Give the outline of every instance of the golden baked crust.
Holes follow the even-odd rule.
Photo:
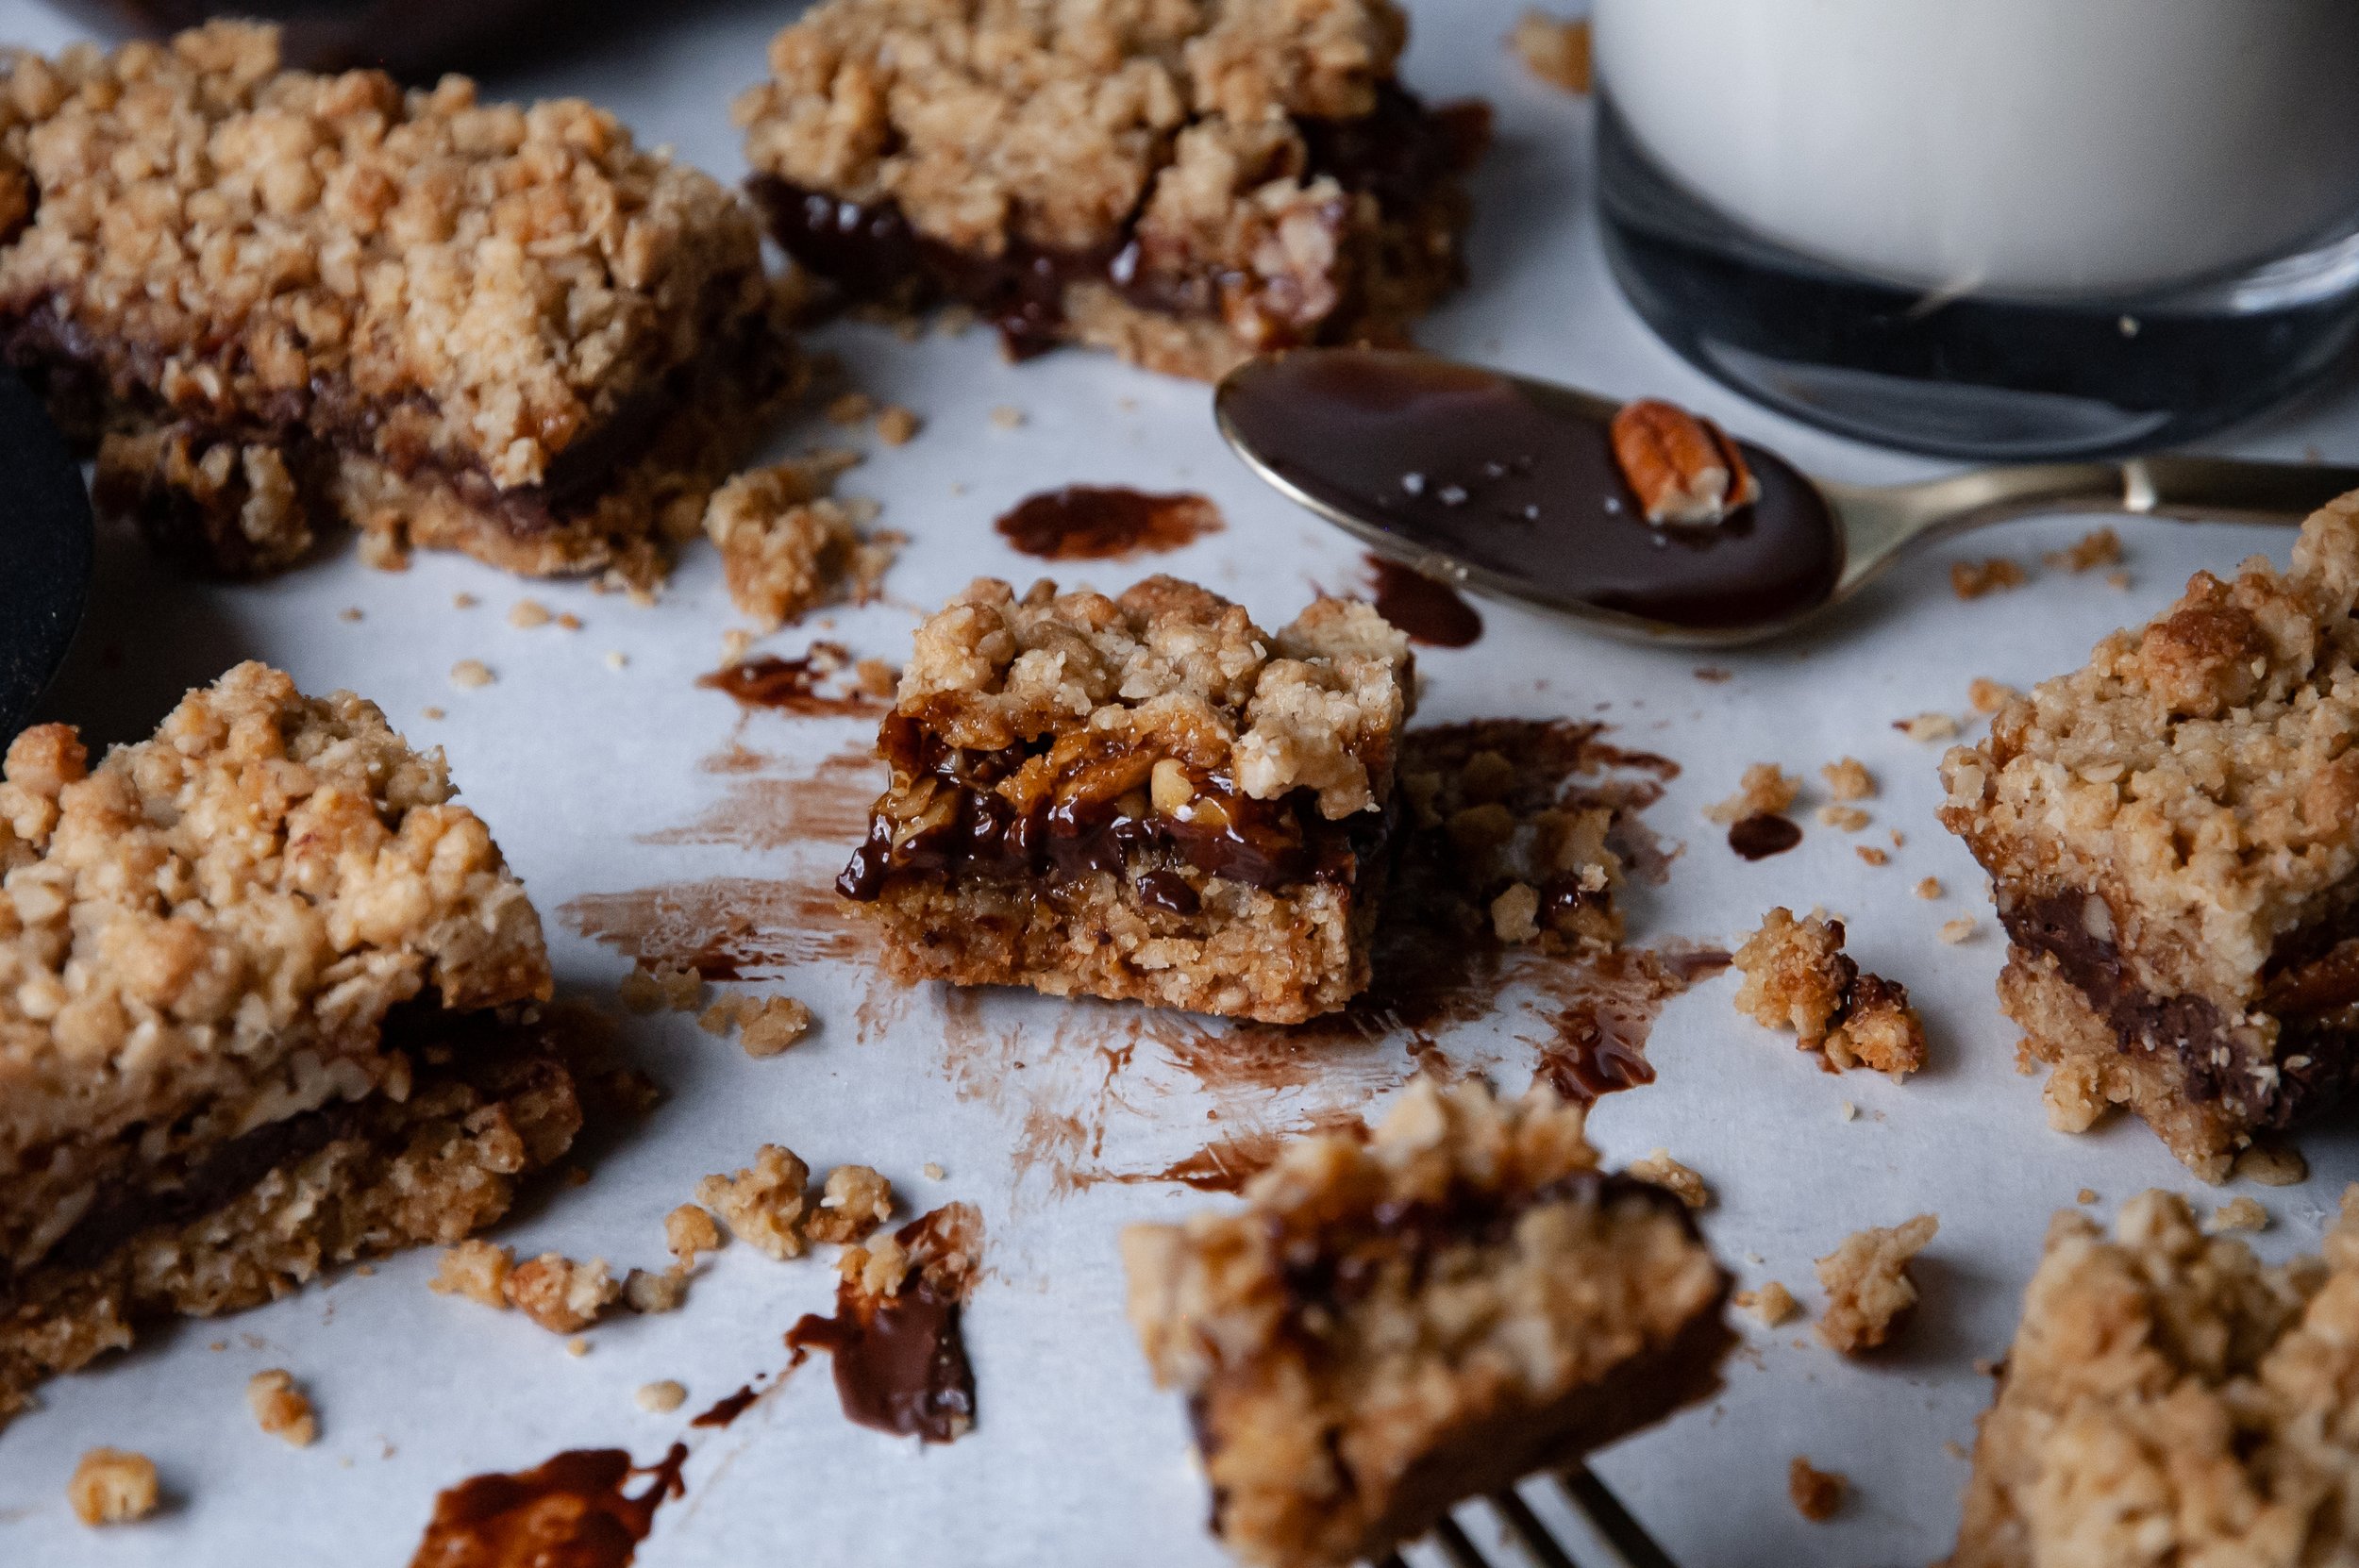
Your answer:
[[[828,0],[782,31],[770,46],[770,76],[736,103],[756,183],[782,242],[805,263],[873,296],[929,275],[998,317],[1019,351],[1079,338],[1175,374],[1211,376],[1255,351],[1314,340],[1397,339],[1457,277],[1466,204],[1455,182],[1481,132],[1430,117],[1392,81],[1407,24],[1389,0],[1085,0],[1050,7],[1023,0]]]
[[[2359,963],[2352,919],[2359,894],[2359,494],[2339,500],[2308,520],[2285,573],[2255,558],[2230,582],[2199,572],[2183,599],[2143,628],[2105,638],[2086,667],[2004,704],[1983,745],[1952,749],[1942,765],[1949,796],[1941,815],[1994,876],[2023,995],[2034,972],[2061,976],[2129,1056],[2153,1059],[2133,1072],[2154,1083],[2132,1104],[2152,1123],[2153,1108],[2175,1098],[2200,1110],[2156,1126],[2182,1160],[2215,1179],[2256,1128],[2281,1126],[2339,1099],[2354,1068],[2349,1045]],[[2018,1012],[2035,1054],[2053,1059],[2066,1049],[2048,1021]]]
[[[879,743],[895,779],[873,811],[869,838],[837,886],[883,923],[886,970],[900,979],[1012,984],[1290,1023],[1340,1008],[1367,982],[1367,949],[1390,850],[1394,766],[1414,688],[1406,638],[1361,602],[1321,599],[1273,637],[1241,608],[1197,587],[1159,575],[1113,598],[1040,582],[1019,598],[1006,583],[982,579],[920,626]]]
[[[1813,914],[1797,920],[1788,909],[1778,907],[1768,910],[1761,926],[1741,944],[1732,960],[1744,976],[1734,1006],[1765,1027],[1794,1030],[1799,1049],[1817,1052],[1826,1070],[1841,1071],[1863,1065],[1901,1081],[1926,1064],[1927,1049],[1922,1024],[1902,985],[1862,971],[1844,951],[1845,924]]]
[[[282,673],[248,662],[185,698],[150,741],[115,748],[92,770],[73,730],[56,725],[25,731],[9,748],[0,795],[0,1263],[27,1267],[91,1209],[104,1187],[176,1171],[245,1131],[406,1083],[410,1059],[381,1038],[389,1011],[418,997],[448,1009],[478,1009],[547,996],[551,983],[538,917],[481,822],[457,804],[441,754],[412,752],[373,705],[348,693],[307,699]]]
[[[1214,1528],[1242,1559],[1266,1564],[1340,1564],[1376,1556],[1428,1528],[1452,1503],[1570,1459],[1711,1393],[1732,1336],[1721,1318],[1728,1285],[1675,1196],[1645,1182],[1605,1175],[1582,1133],[1583,1113],[1545,1088],[1502,1104],[1477,1081],[1443,1088],[1420,1076],[1375,1133],[1303,1139],[1246,1187],[1244,1211],[1199,1214],[1178,1226],[1134,1225],[1122,1235],[1132,1320],[1158,1384],[1186,1393],[1213,1496]]]
[[[1991,1410],[1982,1417],[1958,1543],[1948,1568],[2118,1568],[2170,1564],[2293,1568],[2347,1560],[2359,1547],[2359,1434],[2351,1391],[2359,1386],[2359,1203],[2350,1192],[2319,1257],[2265,1269],[2241,1242],[2203,1236],[2184,1198],[2151,1191],[2124,1205],[2113,1241],[2091,1219],[2071,1210],[2055,1215]]]
[[[276,28],[219,22],[157,43],[0,55],[0,340],[12,360],[36,372],[64,423],[89,441],[109,430],[166,440],[109,451],[108,495],[201,563],[236,573],[278,567],[302,550],[310,519],[282,492],[368,525],[370,472],[332,473],[341,458],[413,487],[427,482],[478,513],[506,514],[506,535],[537,534],[570,521],[651,444],[690,445],[670,408],[684,394],[781,380],[753,215],[711,177],[639,149],[612,117],[578,100],[483,105],[465,77],[406,93],[383,74],[281,71]],[[601,566],[659,532],[654,505],[641,500],[544,570]],[[280,472],[249,485],[257,450],[282,449]],[[268,531],[248,501],[271,499]]]

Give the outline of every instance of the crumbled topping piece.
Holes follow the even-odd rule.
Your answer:
[[[518,629],[534,629],[549,624],[553,618],[546,607],[535,599],[526,598],[518,601],[511,609],[508,617],[509,625]]]
[[[687,1391],[680,1382],[670,1378],[644,1383],[635,1391],[634,1401],[640,1410],[652,1413],[667,1413],[678,1410],[685,1402]]]
[[[1737,1292],[1732,1298],[1734,1305],[1754,1316],[1765,1327],[1774,1329],[1798,1315],[1800,1308],[1789,1289],[1780,1281],[1769,1280],[1756,1290]]]
[[[2215,1210],[2205,1223],[2203,1228],[2206,1234],[2217,1235],[2234,1231],[2256,1232],[2267,1228],[2270,1217],[2258,1202],[2250,1196],[2240,1195],[2231,1199]]]
[[[1748,765],[1743,772],[1739,792],[1707,809],[1704,813],[1708,820],[1726,826],[1750,816],[1783,813],[1793,806],[1802,784],[1799,777],[1784,774],[1777,764],[1765,762]]]
[[[2016,688],[1977,676],[1970,682],[1968,688],[1969,705],[1975,713],[1985,715],[1995,714],[2008,703],[2018,699],[2021,694]]]
[[[769,633],[800,620],[814,609],[834,603],[868,604],[877,597],[902,539],[896,534],[862,532],[873,510],[840,502],[830,494],[836,478],[858,459],[850,453],[824,453],[790,459],[738,475],[712,493],[704,515],[704,529],[721,552],[725,576],[733,604]]]
[[[2005,558],[1991,558],[1978,561],[1955,561],[1949,568],[1950,586],[1955,596],[1962,600],[1974,600],[1992,592],[2009,591],[2021,586],[2029,579],[2021,564]]]
[[[1846,757],[1821,767],[1820,772],[1833,799],[1839,802],[1852,802],[1875,797],[1878,792],[1877,782],[1865,764],[1853,758]]]
[[[466,658],[452,666],[449,675],[450,681],[456,687],[468,690],[481,689],[494,683],[496,677],[489,666],[479,659]]]
[[[278,1436],[293,1446],[310,1446],[317,1438],[317,1421],[312,1402],[296,1385],[291,1373],[283,1369],[271,1369],[257,1373],[249,1380],[246,1392],[248,1406],[263,1432]]]
[[[2261,1139],[2236,1156],[2232,1171],[2233,1178],[2251,1180],[2263,1186],[2283,1187],[2296,1185],[2306,1179],[2309,1174],[2306,1159],[2291,1143]]]
[[[1854,852],[1863,862],[1872,867],[1881,867],[1889,863],[1890,857],[1886,851],[1879,847],[1867,845],[1856,846]]]
[[[808,1006],[794,998],[775,995],[765,998],[750,1016],[744,1017],[741,1027],[741,1043],[748,1057],[762,1058],[778,1056],[801,1040],[811,1026],[812,1015]]]
[[[1557,18],[1533,8],[1523,12],[1511,36],[1511,42],[1529,71],[1539,79],[1573,95],[1587,95],[1593,84],[1591,26],[1587,18]]]
[[[1872,820],[1865,810],[1854,807],[1832,805],[1822,805],[1815,813],[1817,821],[1822,825],[1849,832],[1859,832],[1869,826]]]
[[[2121,542],[2116,530],[2108,525],[2088,531],[2067,548],[2044,554],[2043,559],[2049,566],[2077,574],[2101,567],[2117,566],[2123,558]]]
[[[585,1264],[551,1251],[512,1268],[502,1284],[503,1295],[538,1326],[554,1333],[572,1333],[591,1326],[623,1294],[622,1284],[611,1277],[606,1259],[594,1257]]]
[[[1026,423],[1027,417],[1022,409],[1009,405],[997,405],[990,410],[989,418],[993,426],[1005,430],[1012,430],[1021,426]]]
[[[1807,1521],[1821,1523],[1832,1518],[1843,1507],[1849,1489],[1848,1477],[1843,1473],[1816,1469],[1804,1457],[1797,1455],[1791,1460],[1788,1476],[1788,1492],[1795,1508]]]
[[[716,1251],[723,1245],[724,1238],[712,1216],[705,1209],[694,1204],[681,1204],[667,1213],[664,1225],[667,1248],[681,1265],[692,1265],[699,1253]]]
[[[1939,939],[1946,943],[1958,944],[1969,940],[1977,931],[1977,922],[1971,915],[1960,915],[1946,922],[1936,929]]]
[[[1848,1355],[1883,1346],[1905,1326],[1919,1299],[1917,1288],[1908,1269],[1911,1262],[1933,1239],[1939,1226],[1935,1215],[1920,1214],[1895,1227],[1872,1227],[1852,1234],[1833,1252],[1816,1261],[1815,1270],[1829,1300],[1816,1325],[1817,1335],[1829,1347]]]
[[[1925,1064],[1927,1050],[1921,1023],[1900,984],[1861,971],[1843,950],[1844,923],[1816,916],[1798,920],[1781,906],[1767,912],[1760,928],[1739,947],[1732,961],[1745,977],[1735,1000],[1735,1007],[1767,1027],[1794,1030],[1800,1049],[1820,1052],[1822,1065],[1833,1072],[1863,1064],[1900,1081]]]
[[[475,1237],[444,1250],[436,1275],[429,1282],[429,1289],[437,1293],[456,1294],[484,1306],[504,1309],[510,1303],[505,1288],[513,1265],[513,1251],[510,1248]]]
[[[617,986],[617,997],[629,1011],[643,1015],[662,1009],[682,1012],[694,1009],[701,996],[704,982],[694,970],[662,965],[651,969],[643,963],[637,963]]]
[[[1693,1169],[1671,1158],[1666,1149],[1658,1147],[1644,1158],[1633,1161],[1626,1168],[1629,1176],[1661,1186],[1673,1193],[1692,1210],[1701,1210],[1710,1205],[1713,1195],[1701,1176]]]
[[[635,1268],[630,1269],[623,1281],[621,1299],[630,1310],[643,1314],[658,1314],[678,1309],[685,1303],[690,1264],[681,1261],[661,1272]]]
[[[826,1178],[820,1201],[804,1225],[805,1233],[812,1242],[848,1243],[862,1241],[891,1215],[894,1206],[893,1191],[888,1180],[869,1166],[849,1165],[835,1167]]]
[[[1952,715],[1936,711],[1926,711],[1895,723],[1894,727],[1907,735],[1909,739],[1925,742],[1932,742],[1954,740],[1960,732],[1959,725]]]
[[[1922,900],[1931,901],[1937,900],[1944,895],[1944,886],[1937,877],[1928,876],[1914,884],[1912,891],[1915,896]]]
[[[716,1212],[735,1236],[775,1259],[783,1260],[801,1256],[807,1246],[803,1226],[809,1207],[806,1194],[810,1172],[805,1162],[782,1145],[765,1143],[758,1151],[754,1164],[730,1176],[710,1175],[699,1180],[697,1202]]]
[[[111,1447],[97,1447],[83,1453],[68,1483],[67,1496],[74,1512],[84,1525],[93,1526],[134,1522],[153,1514],[160,1504],[160,1487],[155,1463],[143,1454]]]
[[[875,426],[878,438],[887,445],[898,447],[909,443],[920,430],[921,423],[917,415],[906,407],[890,403],[877,412]]]
[[[824,415],[829,423],[842,426],[856,426],[866,423],[873,415],[876,406],[872,397],[859,391],[849,391],[837,395],[825,406]]]
[[[1540,935],[1541,928],[1537,919],[1540,904],[1538,892],[1528,882],[1516,881],[1491,901],[1490,911],[1495,935],[1502,943],[1516,944],[1531,942]]]

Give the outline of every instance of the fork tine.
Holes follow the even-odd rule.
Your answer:
[[[1432,1536],[1455,1568],[1491,1568],[1460,1526],[1448,1515],[1444,1515],[1433,1527]]]
[[[1507,1488],[1487,1499],[1500,1516],[1516,1542],[1540,1568],[1578,1568],[1577,1564],[1548,1533],[1545,1526],[1514,1491]]]
[[[1678,1568],[1674,1562],[1586,1465],[1577,1464],[1558,1473],[1555,1479],[1569,1503],[1614,1556],[1611,1568]]]

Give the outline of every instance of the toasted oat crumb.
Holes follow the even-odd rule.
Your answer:
[[[339,619],[348,623],[360,623],[364,617],[363,612],[360,607],[346,607],[339,612]]]
[[[921,1173],[928,1180],[938,1181],[945,1179],[946,1174],[944,1167],[937,1162],[928,1161],[921,1168]]]
[[[678,1410],[685,1403],[687,1390],[680,1382],[670,1378],[642,1384],[635,1393],[634,1401],[641,1410],[653,1413],[667,1413]]]
[[[682,1262],[661,1272],[631,1268],[623,1281],[623,1301],[632,1311],[643,1314],[657,1314],[677,1310],[685,1303],[690,1264]]]
[[[1023,410],[1009,405],[998,405],[990,409],[989,418],[992,425],[999,429],[1012,430],[1020,427],[1027,422],[1027,416]]]
[[[1535,8],[1524,11],[1509,40],[1529,71],[1542,81],[1574,95],[1587,95],[1593,84],[1591,26],[1587,18],[1556,18]]]
[[[2083,1205],[2096,1203],[2099,1199],[2099,1194],[2095,1190],[2083,1186],[2076,1194],[2076,1202]]]
[[[1537,921],[1540,895],[1530,884],[1518,881],[1513,884],[1491,902],[1490,912],[1495,937],[1503,943],[1515,944],[1530,942],[1538,937],[1541,929]]]
[[[681,1204],[667,1213],[664,1224],[667,1248],[681,1264],[692,1264],[699,1252],[718,1251],[725,1240],[711,1213],[694,1204]]]
[[[1838,1119],[1847,1123],[1856,1120],[1858,1112],[1856,1105],[1847,1099],[1838,1103]]]
[[[2078,574],[2097,568],[2117,566],[2122,559],[2121,542],[2116,531],[2111,526],[2099,526],[2086,533],[2073,544],[2062,550],[2046,553],[2042,559],[2049,566]]]
[[[437,705],[427,705],[421,709],[421,716],[428,721],[441,721],[446,717],[446,710]]]
[[[1774,1329],[1798,1314],[1799,1305],[1789,1290],[1782,1282],[1773,1279],[1765,1282],[1756,1290],[1736,1292],[1732,1299],[1736,1306],[1755,1317],[1765,1327]]]
[[[694,970],[671,966],[659,966],[648,972],[663,1006],[676,1012],[694,1010],[701,999],[703,980]]]
[[[569,631],[577,631],[583,629],[584,624],[579,616],[569,610],[558,614],[555,619],[556,625],[561,629]]]
[[[1942,712],[1927,711],[1895,723],[1894,726],[1913,740],[1931,742],[1955,739],[1960,734],[1960,727],[1954,716]]]
[[[1690,1210],[1701,1210],[1710,1205],[1712,1193],[1699,1173],[1671,1158],[1666,1149],[1658,1147],[1643,1159],[1631,1162],[1628,1168],[1628,1175],[1672,1192]]]
[[[1873,867],[1882,867],[1888,863],[1890,857],[1886,851],[1879,847],[1863,845],[1855,847],[1855,854],[1866,864]]]
[[[592,1346],[586,1336],[576,1334],[567,1340],[563,1348],[568,1356],[577,1359],[590,1354]]]
[[[1971,915],[1961,915],[1942,924],[1937,930],[1938,938],[1946,943],[1954,944],[1965,942],[1974,935],[1977,929],[1977,921]]]
[[[2214,1211],[2203,1226],[2206,1233],[2216,1235],[2233,1231],[2260,1231],[2266,1229],[2270,1217],[2257,1201],[2249,1196],[2240,1195],[2231,1199]]]
[[[1819,824],[1848,832],[1858,832],[1870,825],[1871,819],[1866,811],[1855,807],[1832,805],[1820,806],[1815,814]]]
[[[2292,1144],[2271,1142],[2257,1142],[2238,1154],[2232,1168],[2232,1177],[2251,1180],[2263,1186],[2281,1187],[2296,1185],[2307,1178],[2308,1169],[2304,1157]]]
[[[1930,901],[1936,900],[1943,896],[1945,889],[1937,877],[1927,876],[1916,883],[1912,891],[1918,899]]]
[[[1871,1227],[1851,1234],[1836,1250],[1816,1261],[1816,1274],[1829,1300],[1815,1328],[1822,1343],[1843,1354],[1855,1354],[1885,1344],[1904,1327],[1918,1300],[1917,1288],[1908,1270],[1911,1262],[1933,1239],[1939,1227],[1935,1215],[1918,1214],[1897,1227]]]
[[[142,1453],[100,1446],[84,1452],[67,1486],[67,1495],[74,1511],[83,1524],[93,1526],[137,1521],[153,1513],[159,1505],[160,1491],[156,1464]]]
[[[919,432],[920,421],[911,409],[897,404],[887,404],[876,414],[875,426],[878,438],[888,445],[896,447],[907,444]]]
[[[837,499],[832,492],[837,477],[859,459],[856,453],[828,451],[752,469],[736,475],[711,494],[703,516],[703,528],[721,552],[728,589],[733,605],[767,631],[775,631],[832,602],[865,604],[875,599],[904,536],[887,531],[863,532],[880,509],[873,498]]]
[[[2128,571],[2116,570],[2108,573],[2103,580],[2108,588],[2117,591],[2127,591],[2133,582]]]
[[[697,1019],[698,1027],[705,1033],[717,1037],[725,1036],[740,1023],[741,1010],[750,1007],[750,999],[735,996],[723,996],[703,1010]]]
[[[1734,1001],[1737,1009],[1766,1027],[1794,1030],[1800,1049],[1820,1052],[1822,1065],[1833,1072],[1863,1064],[1900,1081],[1924,1066],[1928,1052],[1921,1023],[1908,1000],[1906,987],[1865,972],[1844,952],[1844,924],[1815,915],[1799,919],[1780,906],[1767,912],[1760,927],[1740,945],[1732,961],[1745,977]]]
[[[827,1177],[818,1206],[810,1215],[804,1232],[814,1242],[847,1243],[862,1241],[893,1213],[894,1198],[889,1180],[868,1166],[847,1165],[834,1168]]]
[[[1891,845],[1895,850],[1904,847],[1905,842],[1904,836],[1899,828],[1889,830],[1889,838]]]
[[[888,698],[895,694],[899,676],[899,671],[887,660],[874,658],[863,658],[854,665],[855,682],[862,692],[874,697]]]
[[[502,1286],[504,1295],[537,1325],[554,1333],[573,1333],[593,1324],[622,1295],[622,1285],[611,1277],[606,1259],[594,1257],[584,1264],[550,1251],[512,1268]]]
[[[1799,792],[1800,779],[1785,774],[1775,763],[1755,763],[1744,769],[1738,792],[1704,811],[1707,819],[1726,826],[1753,815],[1782,813],[1791,807]]]
[[[313,1404],[295,1384],[292,1374],[283,1369],[270,1369],[253,1375],[247,1385],[247,1403],[262,1431],[281,1438],[293,1446],[310,1446],[317,1438],[317,1423]]]
[[[2017,690],[2006,684],[1977,676],[1969,683],[1968,692],[1969,705],[1976,713],[1986,715],[1995,713],[2008,702],[2021,695]]]
[[[453,605],[455,609],[462,610],[474,608],[480,602],[477,596],[470,592],[461,592],[454,594]]]
[[[494,1309],[505,1309],[509,1304],[504,1289],[513,1264],[513,1252],[509,1248],[478,1238],[463,1241],[443,1252],[437,1275],[428,1284],[435,1293],[455,1294]]]
[[[831,424],[847,427],[866,424],[875,412],[876,403],[868,394],[855,391],[842,393],[829,401],[825,409],[825,417]]]
[[[1848,1478],[1841,1473],[1815,1469],[1804,1457],[1797,1456],[1791,1460],[1788,1481],[1789,1493],[1795,1507],[1805,1519],[1815,1523],[1824,1522],[1833,1517],[1843,1506],[1849,1488]]]
[[[462,689],[480,689],[494,683],[495,676],[490,668],[479,659],[468,659],[460,661],[453,666],[449,674],[452,684]]]
[[[753,1165],[728,1176],[710,1175],[701,1179],[696,1190],[699,1203],[717,1213],[735,1235],[775,1259],[782,1260],[800,1256],[807,1248],[803,1228],[807,1208],[808,1166],[790,1150],[775,1143],[761,1146]]]
[[[604,661],[609,669],[619,672],[626,668],[628,662],[627,655],[620,650],[610,650],[603,657]]]
[[[1953,562],[1949,569],[1950,584],[1954,594],[1961,600],[1974,600],[1992,592],[2013,590],[2028,581],[2028,575],[2018,563],[2005,558],[1990,558],[1983,560]]]
[[[766,998],[751,1015],[744,1017],[741,1024],[741,1044],[748,1057],[766,1058],[778,1056],[805,1037],[811,1026],[813,1016],[808,1006],[794,998],[776,996]]]
[[[554,617],[545,606],[531,598],[518,600],[509,612],[508,621],[510,626],[520,629],[533,629],[549,624]]]
[[[1845,757],[1822,767],[1820,771],[1833,799],[1840,802],[1849,802],[1875,797],[1878,792],[1876,780],[1864,764],[1854,758]]]

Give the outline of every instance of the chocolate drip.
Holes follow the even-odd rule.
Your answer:
[[[627,1568],[663,1502],[684,1493],[682,1471],[689,1453],[684,1444],[674,1443],[663,1460],[652,1467],[635,1468],[627,1452],[614,1449],[565,1451],[528,1472],[479,1475],[441,1493],[410,1568]],[[624,1490],[632,1475],[650,1476],[650,1484],[635,1497]]]
[[[702,1428],[727,1428],[754,1402],[760,1393],[749,1383],[717,1401],[708,1409],[691,1420],[691,1426]]]
[[[1140,551],[1158,553],[1177,549],[1223,527],[1218,509],[1202,495],[1186,492],[1152,494],[1119,487],[1070,486],[1029,496],[996,521],[994,527],[1016,551],[1047,559],[1113,559]]]
[[[895,1241],[908,1250],[914,1265],[893,1296],[873,1294],[851,1274],[840,1279],[834,1316],[805,1315],[787,1332],[786,1343],[798,1362],[813,1348],[830,1353],[835,1385],[845,1415],[862,1426],[930,1443],[948,1443],[973,1427],[976,1410],[975,1385],[960,1329],[962,1302],[973,1270],[972,1209],[953,1204],[925,1215],[895,1232]]]
[[[1379,613],[1415,642],[1452,649],[1470,645],[1480,638],[1484,627],[1480,613],[1448,585],[1383,558],[1372,555],[1365,558],[1373,578],[1373,603]]]
[[[698,687],[723,692],[744,707],[767,709],[806,716],[859,716],[877,712],[881,700],[858,691],[835,694],[823,692],[819,685],[835,670],[822,667],[812,654],[788,659],[766,655],[736,662],[696,678]]]
[[[1790,850],[1800,842],[1803,835],[1799,826],[1783,814],[1764,812],[1748,815],[1731,826],[1728,838],[1731,848],[1747,860],[1758,860]]]

